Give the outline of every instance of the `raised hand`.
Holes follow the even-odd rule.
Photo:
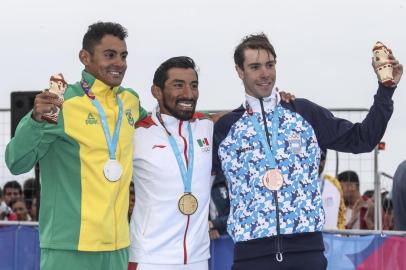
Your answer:
[[[35,121],[40,122],[44,121],[42,118],[43,115],[47,113],[55,112],[57,111],[57,107],[61,108],[62,104],[61,100],[59,99],[58,95],[55,94],[48,91],[45,91],[35,96],[32,117]]]

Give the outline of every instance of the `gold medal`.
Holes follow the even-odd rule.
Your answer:
[[[272,170],[268,170],[263,177],[263,183],[266,188],[272,191],[276,191],[280,189],[282,187],[283,183],[283,178],[281,172],[277,169],[270,169]]]
[[[181,196],[178,202],[178,207],[181,213],[185,215],[193,215],[196,211],[198,207],[198,202],[196,197],[190,193],[185,193],[185,194]]]

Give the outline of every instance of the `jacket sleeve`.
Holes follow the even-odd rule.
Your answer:
[[[221,171],[221,163],[218,154],[219,144],[220,144],[223,137],[218,127],[218,125],[216,129],[216,123],[214,126],[213,138],[213,142],[212,161],[212,174],[215,175],[220,173]]]
[[[215,175],[222,172],[221,163],[218,153],[219,148],[221,143],[227,136],[232,126],[241,118],[245,111],[244,107],[240,105],[240,107],[224,115],[219,119],[215,122],[214,126],[213,137],[213,145],[212,174]]]
[[[137,121],[136,122],[140,121],[147,117],[148,115],[148,113],[141,105],[139,101],[139,117]]]
[[[55,129],[54,125],[43,122],[37,122],[31,118],[31,111],[25,116],[24,116],[18,125],[14,136],[8,144],[6,148],[5,158],[6,164],[12,174],[16,175],[30,171],[39,160],[45,155],[53,141],[55,141],[56,137],[49,134],[45,135],[44,129]]]
[[[323,149],[331,149],[343,152],[350,152],[354,154],[368,152],[372,151],[382,138],[385,132],[389,120],[393,111],[393,103],[392,98],[395,88],[388,88],[380,84],[377,93],[374,97],[374,102],[364,120],[359,123],[353,123],[347,120],[335,117],[330,111],[322,107],[308,101],[304,102],[303,106],[299,106],[300,113],[312,126],[315,131],[319,145]]]

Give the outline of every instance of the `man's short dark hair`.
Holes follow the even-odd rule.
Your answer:
[[[15,181],[10,181],[5,184],[3,188],[4,192],[5,193],[6,193],[6,189],[10,188],[14,189],[18,189],[20,195],[22,195],[22,188],[20,184],[17,181],[13,180]]]
[[[195,63],[192,58],[185,56],[177,56],[179,57],[174,57],[167,60],[160,65],[155,72],[153,80],[153,84],[157,86],[162,89],[164,89],[165,82],[167,81],[168,77],[168,71],[172,68],[182,68],[186,69],[190,68],[194,70],[196,74],[197,79],[198,78],[198,74],[197,72]]]
[[[349,170],[347,171],[341,172],[337,177],[340,182],[346,182],[355,183],[358,187],[359,185],[359,179],[357,173],[353,171]]]
[[[374,194],[374,190],[367,190],[361,195],[369,198],[373,198]]]
[[[83,38],[82,48],[92,54],[94,51],[94,47],[101,42],[101,39],[106,35],[112,35],[119,38],[119,39],[124,40],[128,36],[127,29],[121,25],[117,23],[109,22],[96,22],[88,27],[87,31]]]
[[[261,49],[267,51],[267,52],[272,54],[275,59],[276,59],[276,54],[274,48],[267,37],[264,33],[259,33],[261,34],[255,34],[249,35],[243,38],[241,42],[236,48],[234,54],[234,61],[237,66],[241,69],[243,69],[243,64],[245,60],[244,50],[248,49],[261,50]]]

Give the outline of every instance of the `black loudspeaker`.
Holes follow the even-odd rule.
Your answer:
[[[22,117],[23,118],[33,107],[34,101],[37,94],[41,93],[41,91],[17,91],[11,93],[11,137],[14,137],[15,131],[18,124]]]

